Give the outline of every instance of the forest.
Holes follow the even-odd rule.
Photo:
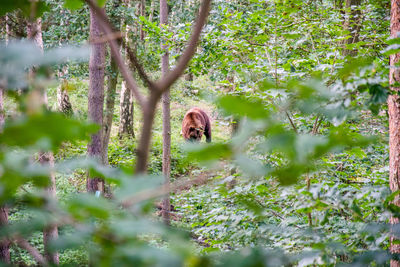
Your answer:
[[[60,0],[0,0],[0,266],[182,266],[186,267],[335,266],[400,266],[400,0]]]

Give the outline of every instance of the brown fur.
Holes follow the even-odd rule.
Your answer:
[[[200,108],[194,107],[187,112],[184,117],[182,124],[182,128],[181,133],[185,140],[194,141],[200,141],[204,133],[207,142],[211,142],[211,125],[210,120],[207,114],[202,110]]]

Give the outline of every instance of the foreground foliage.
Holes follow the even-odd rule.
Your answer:
[[[103,166],[94,159],[82,158],[90,134],[97,130],[97,126],[86,123],[85,82],[77,81],[71,95],[77,111],[72,119],[35,105],[40,89],[51,84],[47,74],[57,64],[70,64],[72,76],[84,77],[87,65],[72,63],[66,60],[87,61],[87,49],[58,48],[41,56],[30,43],[18,42],[0,47],[0,79],[9,99],[7,105],[15,109],[7,120],[0,135],[0,204],[10,206],[10,224],[0,229],[0,237],[12,240],[26,239],[42,253],[41,230],[54,223],[60,227],[60,236],[51,247],[61,252],[61,264],[71,264],[159,266],[239,266],[326,265],[347,264],[364,266],[373,262],[378,265],[385,265],[392,256],[387,252],[389,231],[397,235],[397,227],[389,229],[388,218],[399,211],[389,203],[395,196],[389,192],[387,177],[387,120],[384,104],[389,93],[385,55],[395,51],[398,40],[393,38],[384,51],[387,25],[385,3],[367,0],[360,9],[365,8],[359,41],[344,48],[357,50],[361,58],[342,56],[343,40],[348,33],[341,25],[332,2],[314,3],[302,8],[302,1],[232,2],[217,2],[204,35],[201,51],[190,67],[190,73],[208,75],[213,81],[199,77],[192,82],[180,82],[172,92],[172,98],[177,107],[173,124],[172,173],[176,178],[173,196],[176,218],[171,228],[163,225],[154,214],[154,200],[167,193],[162,187],[160,126],[155,128],[149,176],[134,176],[131,167],[134,163],[135,140],[112,140],[109,150],[111,166]],[[187,106],[200,103],[214,110],[216,142],[209,144],[186,145],[179,143],[179,122]],[[189,24],[177,24],[167,31],[146,18],[130,16],[130,20],[143,24],[148,35],[144,45],[137,47],[139,55],[152,51],[144,61],[148,69],[154,71],[160,58],[159,42],[163,36],[171,37],[171,51],[180,51]],[[86,171],[104,178],[110,186],[112,199],[83,193]],[[57,156],[56,166],[42,166],[37,161],[37,152],[52,150]],[[175,1],[186,13],[176,13],[171,20],[187,22],[193,15],[193,6],[182,1]],[[66,11],[73,20],[68,30],[72,32],[71,43],[88,38],[75,32],[83,17]],[[44,189],[48,185],[50,172],[57,172],[58,200],[49,197]],[[14,263],[35,264],[30,256],[14,245],[12,251]],[[233,122],[240,125],[237,133],[231,139],[227,125]],[[57,40],[62,32],[52,24],[47,34]],[[35,79],[28,79],[26,70],[34,65],[38,69]],[[47,8],[62,9],[62,3],[46,0]],[[65,1],[69,8],[80,8],[79,1]],[[188,177],[204,178],[196,187]],[[211,105],[200,99],[215,99]],[[49,37],[48,47],[57,46]],[[50,104],[54,96],[49,89]],[[1,7],[3,13],[11,10]]]

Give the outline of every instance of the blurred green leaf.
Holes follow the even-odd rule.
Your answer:
[[[239,96],[229,95],[221,97],[217,100],[218,105],[226,111],[227,113],[242,117],[245,116],[252,119],[269,119],[269,113],[266,109],[264,103],[258,99],[251,99]]]
[[[64,6],[69,9],[74,10],[80,9],[83,5],[83,2],[80,0],[65,0]]]
[[[27,147],[35,145],[44,150],[51,150],[55,151],[64,141],[74,141],[80,139],[88,139],[91,133],[93,133],[99,129],[97,125],[85,123],[66,117],[62,113],[48,112],[43,112],[45,113],[28,116],[22,116],[17,119],[5,123],[3,132],[0,135],[0,143],[5,145],[12,146]]]

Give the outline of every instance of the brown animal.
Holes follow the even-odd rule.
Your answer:
[[[202,110],[200,108],[194,107],[187,112],[183,118],[181,134],[182,134],[185,140],[192,141],[200,141],[204,133],[207,143],[211,142],[211,125],[210,120],[207,114]]]

